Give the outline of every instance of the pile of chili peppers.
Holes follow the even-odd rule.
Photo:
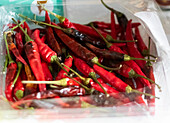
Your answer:
[[[22,22],[12,19],[14,23],[8,25],[11,30],[12,31],[4,32],[4,39],[6,46],[7,52],[4,70],[6,70],[5,89],[5,94],[7,99],[13,108],[19,109],[28,108],[44,108],[33,101],[38,99],[40,104],[42,99],[53,99],[52,107],[61,106],[59,107],[70,108],[76,107],[81,108],[85,104],[91,107],[104,106],[117,106],[131,104],[131,103],[140,105],[146,107],[155,106],[155,87],[161,88],[155,82],[152,64],[156,59],[156,57],[150,54],[150,39],[148,47],[144,42],[139,30],[141,23],[135,23],[130,19],[129,21],[124,14],[106,5],[103,0],[101,0],[102,4],[110,11],[111,17],[110,23],[95,21],[85,25],[76,23],[73,23],[66,18],[56,14],[46,9],[39,3],[43,10],[46,12],[44,21],[39,21],[33,20],[23,15],[18,15],[26,20],[22,21]],[[38,24],[45,28],[37,29],[30,29],[28,22],[31,23]],[[49,13],[57,18],[60,23],[56,23],[52,22],[49,16]],[[76,100],[68,101],[63,101],[64,97],[76,98]]]

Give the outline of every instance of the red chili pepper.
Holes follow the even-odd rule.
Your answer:
[[[109,94],[112,96],[117,99],[121,99],[123,102],[128,103],[131,101],[118,91],[108,85],[102,82],[104,81],[101,79],[97,79],[101,84],[102,86],[107,92]],[[92,87],[93,88],[98,91],[104,93],[103,89],[96,83],[92,80],[91,79],[90,84]]]
[[[49,24],[51,24],[51,20],[47,11],[45,11],[45,22]]]
[[[25,40],[26,38],[26,44],[24,46],[25,52],[27,57],[32,70],[35,76],[38,81],[45,81],[45,78],[43,73],[43,69],[41,63],[40,55],[39,53],[37,44],[33,41],[23,29],[20,25],[18,25],[19,27],[25,35],[26,36]],[[39,86],[39,90],[42,91],[46,90],[46,85],[44,84],[40,84]],[[17,23],[13,18],[11,19],[16,23]]]
[[[114,12],[111,11],[111,35],[113,39],[117,39],[116,32],[116,25],[115,21]]]
[[[40,36],[40,30],[37,29],[32,33],[31,38],[32,39],[38,44],[38,43],[42,43],[42,39],[41,41],[39,34]]]
[[[66,74],[67,74],[62,68],[58,73],[55,79],[55,80],[59,80],[66,77],[65,73]],[[72,64],[73,60],[72,56],[69,56],[65,59],[64,64],[70,68],[71,66],[72,68]],[[68,73],[69,71],[69,69],[65,67],[64,68]]]
[[[71,38],[67,35],[61,31],[59,32],[58,32],[57,36],[58,34],[58,36],[67,47],[69,47],[70,50],[79,57],[87,62],[91,63],[96,64],[103,67],[104,68],[110,70],[108,69],[112,70],[115,68],[109,68],[102,65],[98,62],[98,59],[96,55],[90,51],[85,47],[80,44],[73,39]]]
[[[42,41],[40,42],[44,43],[46,40],[46,35],[42,36],[40,40]]]
[[[20,54],[22,55],[23,51],[23,42],[21,33],[16,33],[15,36],[16,45],[18,49]]]
[[[29,27],[27,23],[28,22],[24,22],[24,29],[27,29],[27,32],[30,37],[32,33],[32,32]]]
[[[48,64],[46,62],[42,61],[41,63],[42,65],[43,71],[45,78],[46,81],[52,81],[53,79],[53,77],[48,67]]]
[[[137,45],[140,52],[144,57],[147,56],[151,56],[155,58],[155,56],[154,56],[150,54],[149,55],[149,50],[145,44],[140,34],[139,29],[137,26],[135,29],[135,37],[138,41],[137,40]]]
[[[48,45],[60,56],[62,53],[61,49],[53,33],[53,31],[51,27],[47,27],[46,36]]]
[[[24,87],[21,81],[21,77],[19,76],[16,82],[14,89],[14,94],[15,98],[17,101],[21,99],[23,97],[25,88]]]
[[[130,55],[137,58],[144,58],[140,53],[136,47],[135,48],[135,43],[133,42],[127,42],[127,46],[129,55]],[[132,20],[128,21],[126,32],[126,40],[134,40],[133,37],[132,32],[132,28],[131,24]],[[146,63],[146,61],[137,60],[139,61],[137,61],[136,59],[135,61],[140,67],[141,68],[143,69]]]
[[[147,77],[154,81],[155,81],[155,78],[153,72],[153,67],[150,65],[147,66],[146,65],[144,71]],[[151,84],[151,89],[146,88],[146,92],[151,94],[154,95],[155,95],[155,84]],[[155,99],[153,98],[147,97],[147,102],[150,107],[156,106],[155,105]]]
[[[14,102],[13,95],[14,97],[13,93],[15,84],[18,78],[22,68],[22,63],[19,62],[17,63],[18,69],[17,73],[14,79],[7,84],[6,82],[5,90],[5,94],[8,101],[13,102]]]
[[[93,23],[96,28],[103,29],[111,29],[111,24],[109,23],[97,21],[94,21],[90,23]]]

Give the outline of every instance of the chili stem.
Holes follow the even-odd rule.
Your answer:
[[[106,43],[107,47],[110,47],[112,44],[108,42],[100,32],[94,27],[93,23],[90,23],[90,25],[101,37],[104,41]],[[131,42],[137,42],[137,40],[132,40],[134,41],[128,40],[116,40],[112,38],[112,37],[108,35],[110,37],[108,38],[112,40],[111,41],[118,43],[122,43]]]
[[[141,60],[153,62],[156,62],[156,60],[153,60],[141,58],[130,57],[130,56],[125,54],[124,57],[124,61],[135,60]]]
[[[3,69],[3,71],[4,73],[6,69],[8,64],[8,56],[6,54],[5,59],[5,61]]]
[[[89,83],[88,77],[86,81],[86,78],[83,77],[77,73],[77,72],[63,64],[63,66],[68,67],[66,68],[70,69],[70,72],[71,70],[74,74],[75,72],[75,76],[76,75],[82,80],[86,83],[88,81]],[[91,76],[90,77],[96,81],[102,89],[107,96],[108,94],[101,84],[99,81],[98,83],[98,81],[93,73],[89,75]]]
[[[24,30],[13,17],[12,19],[19,27],[25,35],[27,38],[28,39],[30,39],[27,41],[33,41],[29,36]]]
[[[143,94],[147,96],[153,97],[159,99],[160,99],[160,98],[150,94],[141,92],[137,90],[132,89],[132,93],[133,92],[140,94]]]
[[[8,45],[6,37],[6,32],[4,32],[4,38],[7,51],[8,61],[9,59],[9,64],[14,62],[12,59],[10,54],[9,51]]]
[[[58,15],[47,9],[39,2],[37,2],[44,10],[48,12],[52,15],[58,18],[61,24],[62,23],[63,23],[65,19],[65,17]]]
[[[85,89],[89,92],[92,93],[93,91],[93,90],[87,87],[78,81],[74,79],[74,78],[70,76],[65,74],[65,75],[76,82]]]
[[[12,84],[13,88],[20,74],[22,67],[22,63],[21,62],[17,62],[18,71],[16,76]]]
[[[18,25],[17,25],[11,29],[11,31],[16,30],[14,29],[18,28]],[[26,20],[23,20],[19,25],[23,24]]]
[[[23,18],[33,22],[36,23],[41,24],[55,28],[59,29],[63,31],[66,31],[67,29],[62,28],[58,26],[56,26],[43,22],[34,20],[30,18],[29,18],[26,16],[19,14],[19,16]]]

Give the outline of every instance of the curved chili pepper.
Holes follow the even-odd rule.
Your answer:
[[[40,30],[37,29],[32,33],[31,38],[32,39],[38,44],[38,43],[42,43],[42,39],[41,41],[39,34],[40,36]]]
[[[133,42],[127,42],[127,46],[129,55],[130,55],[134,57],[140,58],[144,58],[140,53],[136,47],[135,48],[135,43]],[[133,37],[132,32],[132,28],[131,24],[132,20],[128,21],[126,32],[126,40],[134,40]],[[140,67],[141,68],[143,69],[146,63],[146,61],[137,60],[139,61],[137,61],[136,59],[135,61]]]
[[[14,89],[14,94],[15,98],[17,101],[21,99],[22,98],[24,94],[24,90],[25,90],[23,85],[21,81],[21,77],[19,76],[16,82]]]
[[[26,55],[30,64],[32,70],[35,76],[38,81],[44,81],[45,79],[43,72],[43,69],[41,63],[40,55],[39,53],[37,44],[33,41],[23,29],[20,25],[18,25],[19,27],[23,32],[27,38],[26,39],[26,44],[24,46]],[[46,90],[46,85],[42,84],[43,85],[39,85],[39,90],[42,91]],[[12,20],[16,23],[17,23],[14,19]]]
[[[27,23],[28,22],[24,22],[24,29],[27,29],[27,32],[30,37],[32,33],[32,32],[29,27]]]
[[[59,80],[66,77],[65,73],[66,74],[67,74],[62,68],[58,73],[55,79],[55,80]],[[65,59],[64,64],[70,68],[71,66],[72,68],[72,64],[73,60],[72,56],[69,56]],[[69,69],[65,67],[64,68],[68,73],[69,71]]]
[[[10,33],[10,31],[7,35],[8,46],[10,51],[12,51],[12,52],[17,59],[25,65],[27,65],[26,61],[23,59],[19,52],[19,51],[15,45],[12,40],[13,40],[11,36],[12,36]]]
[[[96,28],[103,29],[111,29],[111,24],[109,23],[97,21],[94,21],[89,23],[93,23]],[[89,25],[88,23],[87,25]]]
[[[7,40],[6,35],[6,33],[4,33],[4,38],[6,47],[8,60],[7,71],[6,75],[5,80],[6,85],[9,85],[11,81],[15,78],[16,71],[17,69],[17,65],[13,60],[11,57],[10,53],[9,52]]]
[[[17,61],[18,70],[16,75],[14,79],[15,80],[11,80],[13,81],[9,82],[9,84],[6,84],[5,90],[5,94],[8,101],[13,102],[14,102],[13,95],[14,97],[13,93],[14,87],[17,80],[21,71],[22,67],[22,63],[18,62]]]
[[[15,36],[16,45],[18,49],[20,54],[22,55],[23,51],[23,44],[22,37],[21,33],[16,33]]]
[[[118,21],[120,25],[120,27],[121,25],[124,31],[125,31],[127,26],[128,20],[126,16],[125,17],[125,13],[124,15],[123,13],[113,9],[113,8],[110,7],[105,4],[103,0],[101,0],[101,2],[106,8],[110,10],[110,11],[115,13]]]
[[[42,61],[41,63],[42,65],[43,71],[45,78],[45,80],[50,81],[54,80],[53,79],[53,77],[50,71],[46,62]]]

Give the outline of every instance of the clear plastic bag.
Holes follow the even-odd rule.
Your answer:
[[[164,111],[169,109],[170,99],[168,85],[170,85],[168,82],[170,79],[167,72],[170,72],[169,62],[170,58],[170,48],[159,17],[162,12],[152,0],[120,0],[108,1],[104,1],[110,6],[124,13],[128,18],[133,20],[133,22],[139,22],[143,25],[140,29],[142,33],[144,41],[147,45],[148,37],[149,35],[152,39],[151,46],[151,53],[159,57],[158,58],[157,62],[153,64],[155,78],[155,82],[161,86],[163,92],[159,92],[156,87],[156,96],[160,97],[160,99],[156,99],[156,106],[149,110],[133,102],[131,104],[119,106],[98,106],[100,107],[90,105],[85,103],[81,104],[83,108],[79,108],[79,103],[77,97],[69,97],[63,98],[64,102],[69,102],[74,104],[72,108],[62,108],[53,104],[57,99],[38,100],[28,101],[24,102],[29,104],[31,102],[39,107],[39,109],[15,110],[5,101],[3,100],[5,97],[4,91],[5,83],[5,73],[1,72],[0,77],[0,98],[0,117],[5,118],[23,118],[23,117],[39,119],[44,118],[52,119],[69,118],[77,118],[100,117],[127,116],[133,116],[150,115],[154,108],[155,108],[155,116],[160,115],[160,113]],[[85,24],[89,22],[97,20],[101,21],[110,22],[110,12],[103,6],[99,0],[86,0],[82,1],[78,0],[67,0],[63,3],[65,15],[70,21]],[[17,5],[4,6],[0,7],[0,28],[1,32],[0,37],[0,71],[2,71],[4,63],[5,55],[5,45],[3,41],[3,33],[7,28],[7,24],[12,22],[11,18],[20,19],[17,13],[13,12],[17,8],[24,9],[25,6],[20,6],[19,4]],[[100,100],[107,102],[108,98],[104,97],[103,96],[103,100],[100,95],[95,95],[91,98],[98,100],[95,104],[100,104]]]

